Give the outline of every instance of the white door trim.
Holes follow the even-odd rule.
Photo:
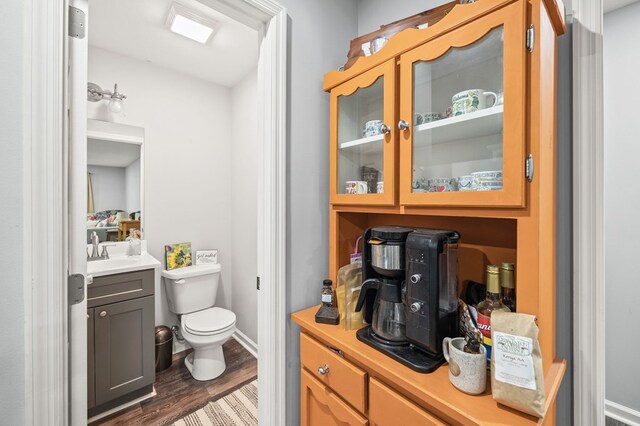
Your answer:
[[[27,20],[28,40],[24,68],[31,76],[24,90],[24,116],[32,119],[26,123],[24,146],[24,198],[25,245],[23,266],[25,299],[26,425],[68,425],[67,326],[66,263],[64,242],[66,209],[63,203],[66,135],[63,127],[65,86],[66,0],[26,0],[30,5]],[[287,17],[285,8],[270,0],[198,0],[258,30],[261,35],[258,79],[262,157],[259,192],[263,194],[259,202],[260,223],[258,272],[261,279],[261,290],[258,294],[258,334],[260,343],[259,382],[260,401],[259,424],[286,424],[286,223],[286,106]]]
[[[24,163],[23,213],[24,231],[23,283],[25,306],[25,424],[67,424],[68,416],[66,379],[67,375],[67,302],[66,285],[67,263],[65,242],[66,232],[64,193],[64,120],[65,72],[64,63],[65,29],[64,0],[27,0],[26,32],[24,72],[28,77],[24,89],[25,136],[23,141]]]
[[[573,135],[573,198],[574,220],[573,233],[574,269],[573,294],[574,304],[574,361],[574,424],[604,425],[604,398],[605,394],[604,367],[604,219],[603,191],[604,187],[603,162],[603,111],[602,0],[574,0],[573,31]]]

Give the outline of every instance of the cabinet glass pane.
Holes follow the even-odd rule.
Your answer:
[[[384,189],[383,178],[384,139],[383,127],[384,109],[384,77],[380,76],[371,86],[358,89],[351,95],[338,97],[338,175],[336,192],[340,194],[352,194],[383,193]]]
[[[420,61],[413,64],[413,165],[412,192],[425,192],[502,190],[503,145],[503,31],[499,26],[477,42],[464,48],[454,48],[433,61]]]

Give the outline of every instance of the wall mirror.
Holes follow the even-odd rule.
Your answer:
[[[133,228],[139,230],[141,239],[144,225],[144,128],[122,124],[89,119],[87,127],[87,241],[89,243],[92,232],[96,232],[100,241],[124,241]]]

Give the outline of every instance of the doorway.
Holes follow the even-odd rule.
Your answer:
[[[209,0],[201,2],[258,30],[261,45],[258,67],[259,114],[258,119],[262,164],[259,165],[262,198],[259,204],[259,253],[265,253],[257,264],[263,290],[258,293],[258,339],[265,343],[259,366],[261,400],[260,423],[282,424],[284,420],[284,363],[285,341],[276,337],[284,335],[285,321],[284,299],[285,273],[285,218],[284,214],[285,200],[285,115],[286,11],[274,2],[251,0],[243,2]],[[33,421],[57,418],[61,423],[82,424],[86,421],[86,405],[82,402],[83,385],[75,380],[73,370],[77,365],[70,362],[65,344],[55,343],[35,326],[40,323],[60,324],[64,330],[74,322],[67,319],[66,307],[67,293],[67,267],[55,268],[52,276],[50,266],[67,262],[62,255],[70,246],[69,242],[55,240],[48,234],[35,235],[39,227],[33,225],[30,237],[34,246],[50,247],[56,249],[42,255],[48,262],[30,263],[35,275],[42,276],[49,273],[45,287],[34,286],[26,307],[27,329],[32,330],[31,341],[41,341],[49,351],[29,353],[27,377],[46,377],[28,402]],[[43,101],[40,93],[54,93],[64,87],[65,75],[60,71],[65,69],[66,25],[50,25],[51,22],[63,22],[67,15],[66,1],[50,0],[47,7],[33,8],[33,45],[26,66],[34,71],[34,85],[40,84],[41,91],[31,93],[33,104],[40,106],[48,122],[61,124],[66,114],[59,100],[65,96],[53,96]],[[48,149],[31,151],[33,164],[50,164],[54,167],[30,168],[31,175],[37,183],[31,191],[32,199],[45,203],[63,219],[67,217],[66,171],[58,156],[65,153],[65,135],[57,125],[38,135],[36,147],[41,142],[52,142]],[[46,73],[39,66],[45,57],[47,61]],[[35,305],[42,313],[34,320]],[[30,223],[36,224],[34,212]],[[71,339],[71,346],[78,343]]]

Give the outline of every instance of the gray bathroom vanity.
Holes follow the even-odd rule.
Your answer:
[[[155,376],[154,337],[154,268],[129,272],[95,277],[92,284],[87,288],[88,352],[88,412],[89,418],[141,397],[152,393]]]

